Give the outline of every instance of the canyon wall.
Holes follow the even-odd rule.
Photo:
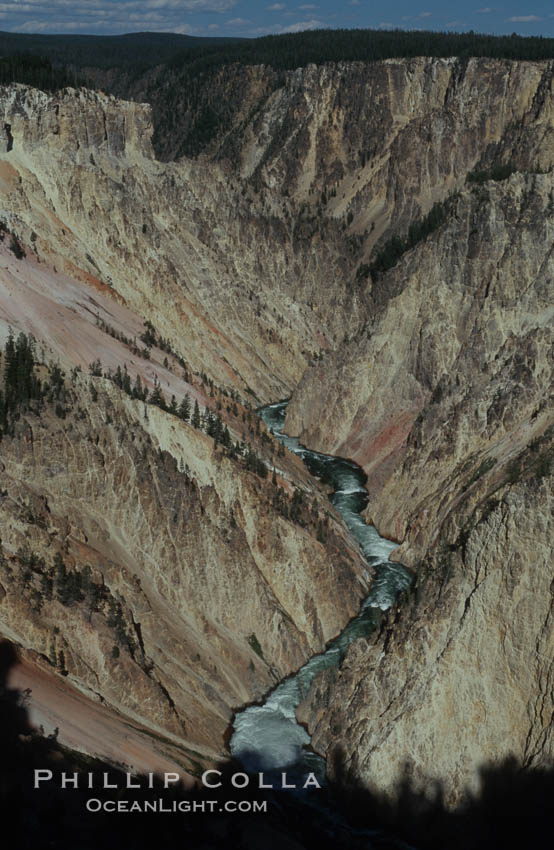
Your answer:
[[[389,231],[400,232],[434,204],[463,184],[468,170],[499,155],[523,167],[549,168],[553,161],[552,132],[548,122],[552,89],[552,63],[452,57],[447,59],[422,57],[371,62],[342,62],[308,66],[281,72],[267,66],[233,66],[222,69],[199,94],[193,110],[180,86],[156,90],[154,83],[145,89],[154,104],[156,149],[163,159],[179,156],[179,147],[205,109],[220,109],[219,122],[209,141],[201,140],[202,157],[220,163],[228,172],[252,183],[260,193],[277,193],[304,205],[319,220],[335,220],[344,228],[342,253],[346,255],[352,242],[360,252],[357,260],[369,257],[374,247]]]
[[[482,772],[513,756],[520,768],[551,767],[554,761],[552,682],[554,677],[552,535],[553,406],[553,183],[551,174],[516,174],[500,182],[486,181],[462,190],[443,225],[374,283],[375,316],[364,334],[306,374],[291,404],[287,425],[324,449],[354,456],[369,473],[370,501],[367,511],[381,533],[402,543],[392,557],[415,568],[414,591],[387,617],[373,639],[354,644],[340,668],[317,679],[298,715],[313,733],[313,746],[328,757],[331,775],[399,799],[406,780],[415,793],[431,795],[440,786],[447,806],[459,805],[467,795],[480,793]]]
[[[0,112],[7,127],[0,167],[4,221],[38,257],[59,271],[107,286],[140,316],[150,319],[196,371],[201,368],[219,383],[255,394],[262,402],[289,395],[312,356],[342,337],[344,326],[360,312],[347,290],[335,285],[352,261],[336,248],[340,230],[331,220],[322,230],[283,197],[258,195],[254,188],[228,176],[219,165],[205,161],[162,164],[153,159],[150,138],[152,130],[149,106],[117,101],[105,95],[68,89],[51,96],[17,84],[0,90]]]
[[[405,543],[398,555],[412,565],[435,538],[445,518],[481,474],[500,482],[505,464],[552,421],[552,241],[554,237],[554,186],[551,175],[514,175],[507,180],[476,185],[461,192],[444,224],[374,284],[375,316],[367,328],[339,352],[307,371],[287,411],[287,428],[323,450],[354,457],[369,474],[370,514],[382,534]]]
[[[22,86],[3,87],[4,147],[1,159],[0,340],[22,331],[34,337],[38,372],[49,398],[46,409],[23,405],[0,442],[3,490],[0,526],[2,560],[1,633],[25,649],[38,683],[50,675],[57,709],[42,706],[44,716],[60,716],[60,690],[73,703],[80,694],[111,709],[112,724],[140,727],[142,748],[151,736],[151,764],[160,764],[159,752],[197,772],[199,763],[222,758],[233,710],[263,693],[325,645],[357,611],[371,575],[326,496],[296,457],[278,457],[276,441],[260,430],[247,398],[281,396],[319,342],[323,323],[280,282],[294,280],[295,247],[288,238],[276,237],[269,215],[262,211],[258,233],[249,203],[217,168],[191,164],[161,166],[152,157],[150,108],[83,91],[47,95]],[[119,369],[151,392],[158,385],[167,405],[189,393],[191,400],[223,416],[242,461],[213,446],[215,440],[170,412],[133,401],[110,381],[89,373],[95,361],[106,375]],[[248,281],[247,265],[260,277],[272,272],[263,268],[264,243],[277,285],[263,315],[257,286]],[[267,481],[244,467],[245,442],[254,442],[268,476]],[[298,487],[307,500],[300,523],[289,516],[290,494]],[[119,762],[132,757],[132,746],[106,753],[97,737],[98,751]],[[78,741],[72,728],[71,745],[94,746],[87,733]],[[64,596],[65,583],[84,586]],[[283,352],[266,366],[275,345]],[[259,249],[248,254],[247,239]],[[144,341],[146,327],[156,342]]]
[[[312,490],[312,508],[318,503],[328,525],[325,544],[316,535],[317,528],[296,524],[273,505],[276,487],[214,448],[212,438],[167,412],[127,397],[107,379],[90,379],[74,371],[62,403],[22,415],[1,441],[0,463],[2,474],[1,521],[0,632],[41,658],[43,667],[64,676],[69,684],[161,737],[162,743],[176,745],[185,764],[192,750],[205,759],[220,757],[234,708],[258,698],[276,681],[291,672],[326,644],[357,611],[367,583],[367,571],[322,493]]]
[[[468,793],[480,795],[482,771],[502,765],[506,758],[514,757],[519,768],[552,767],[554,750],[553,701],[554,663],[554,589],[552,571],[553,500],[552,475],[542,477],[531,452],[522,469],[521,478],[482,502],[460,527],[460,517],[447,520],[437,545],[418,566],[417,582],[410,596],[384,620],[380,630],[370,639],[355,642],[338,671],[330,671],[315,681],[298,714],[309,725],[315,749],[327,755],[330,774],[348,783],[399,798],[406,780],[413,791],[432,798],[439,786],[449,807],[460,803]],[[552,437],[541,448],[554,452]]]

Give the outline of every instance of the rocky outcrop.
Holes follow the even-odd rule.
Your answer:
[[[530,163],[547,169],[553,162],[552,134],[548,124],[552,92],[552,63],[499,60],[419,57],[372,62],[344,62],[302,66],[293,71],[277,71],[267,66],[229,66],[210,78],[210,83],[198,87],[193,109],[188,92],[178,85],[158,89],[152,84],[147,91],[154,104],[157,152],[164,158],[172,158],[189,149],[196,132],[203,153],[258,186],[293,198],[327,218],[338,220],[345,227],[344,254],[351,239],[362,241],[361,256],[370,256],[373,246],[391,230],[403,232],[410,222],[456,188],[475,165],[499,158],[528,168]],[[211,109],[217,112],[217,124],[209,135],[194,128]]]
[[[335,348],[362,328],[374,310],[365,283],[356,280],[356,271],[393,232],[404,233],[411,222],[462,185],[469,169],[492,160],[515,161],[518,167],[549,168],[554,158],[548,124],[551,107],[551,68],[549,63],[418,58],[409,60],[312,66],[281,74],[264,67],[222,69],[209,96],[227,104],[229,114],[201,158],[164,164],[153,160],[151,112],[145,104],[120,102],[100,94],[68,89],[51,96],[20,86],[3,87],[0,100],[4,126],[10,126],[11,149],[2,155],[7,220],[28,245],[33,234],[38,254],[59,268],[94,276],[117,291],[138,313],[150,318],[196,368],[208,369],[214,378],[228,371],[228,382],[251,388],[263,401],[289,395],[314,356]],[[179,103],[167,102],[167,138],[180,131]],[[163,124],[157,111],[158,138]]]
[[[50,152],[67,159],[68,163],[88,165],[92,156],[108,161],[112,158],[122,158],[134,160],[144,157],[151,159],[153,155],[151,140],[152,131],[150,107],[146,104],[117,101],[114,97],[101,96],[85,89],[67,89],[61,96],[54,98],[49,94],[18,84],[2,88],[2,124],[6,138],[8,126],[11,137],[11,150],[24,150],[27,154],[40,149],[43,153]]]

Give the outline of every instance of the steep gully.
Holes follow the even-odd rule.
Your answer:
[[[279,776],[283,769],[300,785],[308,773],[314,773],[321,785],[325,780],[325,760],[309,749],[310,736],[296,721],[296,708],[306,694],[313,679],[318,673],[340,663],[349,645],[357,638],[368,634],[378,624],[379,612],[390,608],[399,592],[411,585],[411,575],[405,567],[388,560],[390,552],[398,545],[380,537],[375,528],[366,524],[360,514],[367,503],[367,492],[364,486],[365,475],[358,465],[348,460],[308,450],[294,438],[282,433],[287,402],[280,402],[264,407],[259,411],[266,425],[287,448],[300,456],[313,474],[334,488],[330,499],[342,516],[347,526],[358,542],[365,557],[376,573],[368,595],[359,613],[328,646],[326,651],[313,657],[295,674],[277,686],[267,697],[262,705],[250,706],[236,715],[230,745],[232,754],[251,772],[263,771],[266,777]]]

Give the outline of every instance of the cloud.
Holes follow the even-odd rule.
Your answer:
[[[423,19],[428,18],[433,16],[433,13],[428,11],[423,11],[416,15],[406,16],[402,16],[401,21],[409,21]]]
[[[485,7],[474,11],[477,14],[488,14],[496,11],[496,9],[489,7]]]
[[[293,33],[302,31],[307,30],[312,30],[319,29],[324,27],[324,23],[319,20],[312,19],[308,21],[303,21],[295,23],[281,29],[280,32],[285,33]]]
[[[354,6],[360,6],[361,4],[361,0],[349,0],[349,5]]]
[[[0,13],[7,13],[10,31],[35,33],[58,32],[118,33],[145,30],[182,33],[198,32],[197,28],[185,23],[184,17],[196,13],[228,13],[240,0],[21,0],[5,0],[0,5]]]
[[[252,26],[252,21],[238,17],[238,18],[231,19],[226,21],[225,24],[228,27],[244,29]]]
[[[311,11],[315,10],[319,7],[318,6],[314,4],[303,4],[298,7],[299,10],[304,11]]]
[[[285,9],[286,5],[282,3],[274,3],[271,5],[266,7],[266,10],[271,11],[281,11]]]
[[[513,16],[506,19],[507,22],[521,23],[538,22],[542,21],[543,19],[535,15],[522,15],[520,16]]]

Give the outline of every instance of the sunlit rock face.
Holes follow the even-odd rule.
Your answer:
[[[0,631],[28,651],[28,686],[37,692],[46,672],[55,683],[39,691],[48,697],[75,688],[142,729],[140,767],[147,765],[149,740],[152,764],[160,765],[160,754],[189,768],[223,756],[233,709],[253,700],[323,647],[357,612],[371,573],[320,486],[293,455],[277,459],[275,442],[254,432],[255,417],[244,402],[285,395],[322,339],[322,319],[294,296],[293,256],[310,248],[276,237],[268,210],[252,216],[250,203],[218,168],[200,164],[162,165],[152,157],[149,106],[125,103],[90,92],[67,90],[52,97],[20,85],[1,88],[1,109],[13,143],[0,159],[0,182],[3,193],[2,221],[27,253],[18,260],[10,249],[10,234],[0,244],[0,340],[3,346],[10,329],[34,335],[40,375],[49,382],[48,362],[62,368],[69,398],[59,412],[53,399],[45,411],[25,410],[0,445],[4,494],[1,509],[2,565]],[[166,401],[185,396],[222,414],[235,441],[254,441],[270,469],[265,480],[218,452],[212,438],[168,413],[132,400],[104,378],[89,378],[89,365],[98,358],[104,371],[124,368],[151,390],[158,380]],[[65,605],[41,589],[59,554],[71,574],[90,569],[93,584],[104,589],[99,610],[87,609],[83,599]],[[134,748],[117,751],[117,733],[107,742],[60,729],[60,740],[126,763]],[[306,499],[306,523],[295,523],[274,505],[279,485],[288,499],[297,485]],[[172,350],[154,345],[147,359],[142,353],[146,318]],[[314,281],[325,256],[336,262],[324,246],[310,273]],[[57,716],[51,704],[40,707],[40,717]],[[317,534],[319,516],[326,524],[325,536]],[[231,392],[241,397],[231,410]]]
[[[341,350],[306,373],[287,411],[287,427],[308,442],[353,458],[363,465],[369,476],[370,499],[369,512],[383,534],[405,543],[400,556],[412,564],[421,556],[483,463],[495,467],[489,474],[498,479],[504,464],[551,421],[552,373],[552,261],[549,249],[553,224],[551,197],[554,190],[552,175],[514,175],[508,179],[464,189],[443,226],[408,253],[374,285],[384,300],[367,329]]]
[[[313,355],[343,337],[345,325],[358,321],[360,304],[340,282],[354,258],[343,258],[339,223],[328,221],[322,231],[311,215],[299,212],[293,201],[279,195],[262,194],[218,165],[204,160],[165,164],[155,161],[151,146],[151,113],[148,104],[127,103],[96,93],[69,89],[52,96],[19,85],[0,89],[0,114],[11,129],[13,148],[3,153],[0,168],[6,221],[28,245],[32,241],[40,258],[80,279],[93,279],[108,287],[140,315],[151,319],[164,337],[170,339],[192,366],[244,392],[250,389],[260,401],[272,401],[289,395]]]
[[[322,492],[288,459],[277,462],[281,482],[294,480],[329,519],[325,544],[316,538],[317,526],[305,528],[284,517],[271,503],[276,487],[215,450],[212,439],[169,413],[128,398],[107,379],[95,378],[92,391],[89,376],[76,373],[68,380],[63,403],[63,419],[55,405],[23,414],[1,444],[2,496],[0,512],[2,546],[0,562],[0,632],[32,653],[39,681],[45,671],[64,676],[63,689],[75,688],[121,714],[128,722],[154,735],[150,748],[190,767],[190,751],[209,761],[225,754],[225,736],[235,707],[258,698],[279,679],[291,673],[339,631],[357,611],[367,585],[368,571]],[[81,592],[64,602],[59,559],[70,576],[88,576]],[[84,731],[80,741],[71,728],[71,743],[90,751],[92,737]],[[104,753],[105,741],[99,740],[96,752]],[[61,723],[60,741],[68,741]],[[116,743],[108,755],[117,757]]]

